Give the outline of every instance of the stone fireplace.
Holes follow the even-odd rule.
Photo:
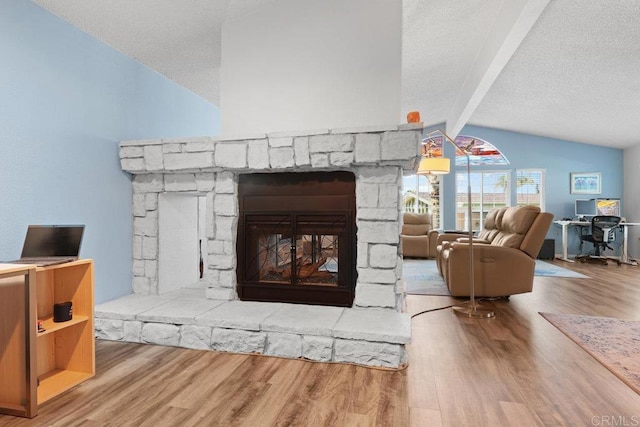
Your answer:
[[[139,294],[158,294],[158,194],[178,192],[206,197],[205,215],[207,262],[204,271],[207,298],[229,300],[237,299],[237,266],[246,264],[246,258],[239,264],[236,250],[239,216],[238,185],[244,175],[271,173],[291,173],[342,171],[353,174],[355,182],[355,223],[357,231],[348,231],[356,237],[356,274],[353,307],[401,310],[404,295],[400,286],[401,262],[399,251],[399,234],[401,217],[400,194],[403,172],[413,173],[420,151],[422,125],[401,125],[394,128],[329,130],[291,134],[271,134],[256,138],[242,138],[227,140],[204,138],[150,140],[121,142],[120,152],[122,169],[134,175],[133,180],[133,292]],[[267,205],[264,210],[257,208],[256,214],[274,211]],[[266,193],[263,199],[271,199]]]
[[[327,312],[342,318],[376,319],[386,324],[397,324],[402,331],[374,334],[309,327],[313,334],[331,337],[334,357],[342,340],[364,340],[368,346],[378,346],[383,353],[393,352],[394,362],[382,364],[389,366],[402,362],[409,319],[402,311],[404,298],[399,236],[401,225],[401,187],[403,174],[414,173],[420,155],[421,123],[388,127],[375,127],[282,133],[227,139],[197,138],[127,141],[120,143],[121,168],[133,175],[133,290],[135,295],[159,295],[160,238],[158,200],[168,194],[190,195],[204,201],[203,285],[206,299],[250,304],[254,301],[310,304],[306,311],[316,313],[319,325]],[[314,315],[303,321],[312,324]],[[320,312],[322,305],[334,305]],[[335,311],[340,306],[350,311]]]

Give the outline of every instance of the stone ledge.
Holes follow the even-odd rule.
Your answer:
[[[196,316],[199,313],[205,313],[224,303],[224,301],[218,300],[213,300],[198,298],[178,298],[160,306],[148,310],[136,315],[136,320],[148,322],[184,324],[198,324]]]
[[[250,302],[236,300],[227,302],[227,303],[197,317],[196,322],[201,325],[233,329],[242,329],[252,331],[260,331],[262,322],[271,315],[282,308],[284,304],[276,303]]]
[[[154,343],[155,344],[233,352],[269,354],[329,362],[342,362],[373,366],[398,367],[406,362],[404,345],[410,341],[410,319],[408,315],[390,310],[371,310],[292,304],[198,299],[193,295],[205,291],[190,289],[182,296],[177,292],[161,296],[153,295],[130,295],[95,306],[95,335],[101,339]],[[129,331],[135,323],[136,334]]]
[[[121,141],[119,144],[120,148],[131,146],[154,145],[160,145],[165,143],[166,142],[162,139],[147,139],[143,140],[131,140]]]
[[[411,338],[410,317],[408,314],[384,310],[364,310],[352,309],[345,312],[336,325],[333,331],[333,336],[337,338],[405,344],[409,343]]]
[[[304,305],[298,304],[283,304],[282,308],[265,319],[261,325],[261,330],[272,332],[284,332],[301,334],[306,335],[331,336],[333,328],[340,318],[346,309],[338,307]]]
[[[314,129],[310,130],[286,131],[271,132],[266,135],[270,138],[291,137],[301,137],[315,135],[329,134],[332,131],[329,129]]]
[[[219,138],[205,137],[126,141],[120,142],[120,162],[123,170],[133,174],[166,173],[171,174],[187,172],[212,172],[224,170],[235,172],[259,171],[268,168],[305,171],[308,164],[313,168],[349,168],[363,166],[398,166],[407,171],[414,169],[420,156],[421,124],[394,126],[366,126],[346,128],[283,132]],[[270,166],[266,161],[261,158],[270,159]]]
[[[146,295],[133,294],[95,306],[94,315],[97,318],[119,320],[136,320],[137,315],[146,311],[166,304],[176,299],[175,298],[166,296]]]
[[[378,125],[362,126],[346,127],[333,129],[329,132],[332,134],[351,133],[380,133],[388,131],[394,131],[399,130],[400,126],[391,124],[387,125]]]
[[[217,137],[213,137],[212,140],[218,142],[231,142],[251,140],[258,139],[265,139],[268,135],[265,133],[253,133],[251,134],[228,135],[224,135]]]
[[[398,130],[421,130],[425,127],[423,122],[419,122],[417,123],[411,123],[401,124],[398,126]]]
[[[328,128],[319,129],[303,130],[280,131],[276,132],[229,135],[206,137],[180,137],[157,139],[130,140],[120,141],[120,148],[131,146],[149,145],[176,144],[194,142],[234,142],[263,139],[268,138],[280,138],[299,137],[319,135],[333,135],[346,134],[369,133],[397,132],[422,130],[425,126],[421,123],[415,123],[395,125],[391,124],[385,125],[378,125],[358,126],[328,129]]]

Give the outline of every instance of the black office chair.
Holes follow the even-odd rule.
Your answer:
[[[607,249],[614,250],[608,243],[609,243],[615,240],[615,230],[619,225],[621,218],[617,216],[594,216],[591,221],[591,235],[581,235],[581,246],[583,241],[587,241],[592,243],[594,247],[593,255],[589,255],[576,257],[577,260],[585,262],[591,259],[594,259],[607,264],[607,258],[601,254]]]

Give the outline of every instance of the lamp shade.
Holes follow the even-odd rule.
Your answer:
[[[428,175],[432,174],[436,175],[443,174],[448,174],[450,171],[450,159],[443,157],[423,157],[420,161],[417,173],[419,175]]]

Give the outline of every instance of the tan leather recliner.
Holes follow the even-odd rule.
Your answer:
[[[436,257],[436,248],[438,236],[438,232],[432,229],[432,218],[430,213],[403,213],[403,223],[400,238],[403,257],[432,258]]]
[[[535,262],[553,218],[552,213],[542,212],[536,206],[505,207],[503,212],[496,212],[489,222],[485,221],[486,233],[480,233],[473,245],[475,296],[482,297],[506,296],[532,291]],[[469,275],[469,245],[467,239],[462,238],[452,242],[443,242],[438,255],[441,272],[452,296],[470,296]]]

